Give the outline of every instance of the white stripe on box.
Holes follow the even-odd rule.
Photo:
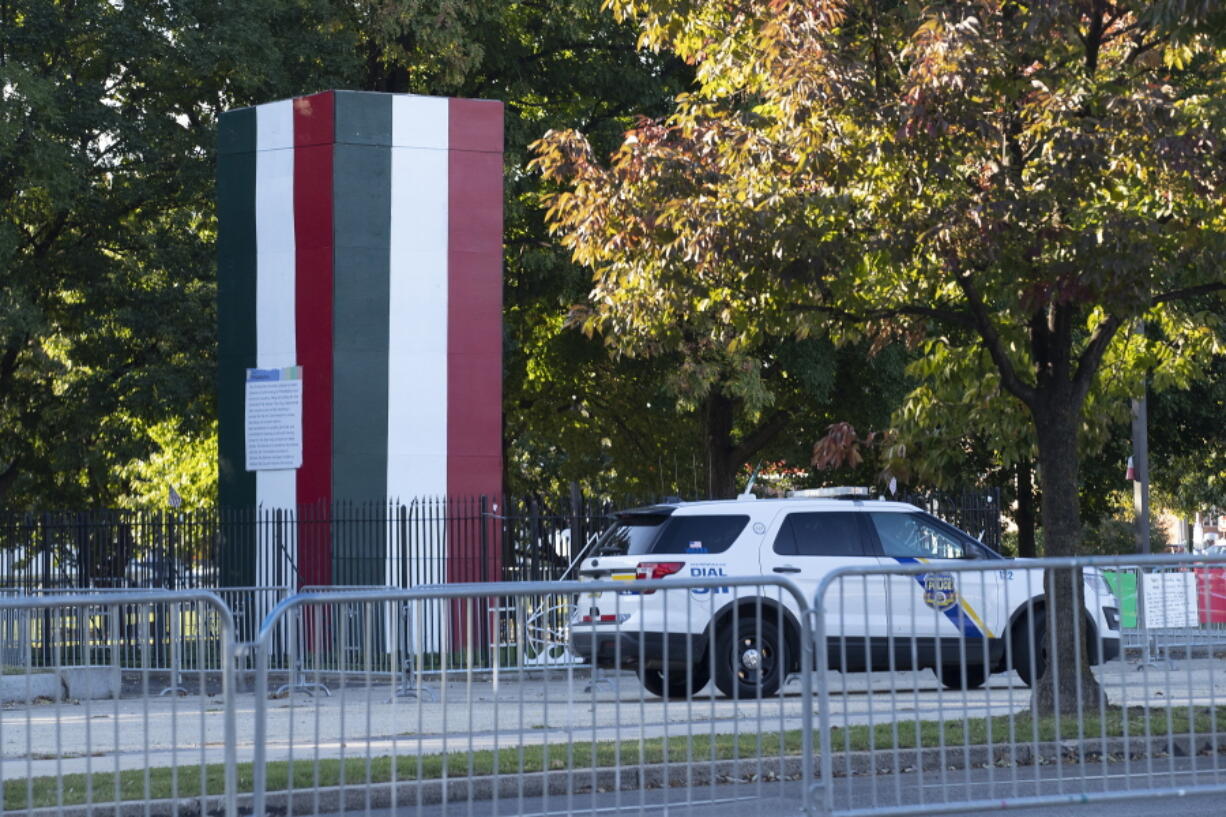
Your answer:
[[[293,112],[292,100],[257,106],[256,203],[256,247],[257,255],[256,308],[256,365],[260,368],[280,368],[296,365],[294,183]],[[261,587],[288,583],[290,571],[288,560],[297,551],[293,524],[278,532],[270,525],[260,525],[257,560],[257,582]],[[256,501],[264,512],[279,510],[295,511],[296,502],[296,470],[256,471]]]
[[[388,498],[403,500],[445,494],[447,485],[447,414],[448,216],[448,153],[449,102],[444,98],[397,96],[393,98],[389,307],[387,476]],[[388,527],[387,583],[402,584],[403,558],[414,559],[425,555],[405,553],[395,540],[396,531]]]
[[[450,99],[443,97],[399,95],[393,97],[393,115],[392,146],[397,147],[423,148],[444,151],[449,148],[449,115]]]
[[[397,96],[393,98],[393,142],[398,145],[414,144],[432,147],[393,147],[391,161],[391,200],[388,379],[388,498],[403,498],[445,494],[447,482],[447,453],[448,171],[447,152],[436,147],[446,145],[448,126],[447,100],[427,97]]]

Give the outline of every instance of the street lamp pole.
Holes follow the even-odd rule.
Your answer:
[[[1147,399],[1148,377],[1144,376],[1141,395],[1132,401],[1131,410],[1134,475],[1133,491],[1134,495],[1135,530],[1138,552],[1145,555],[1150,554],[1149,483],[1147,418]],[[1142,637],[1142,659],[1140,668],[1152,665],[1145,604],[1145,571],[1142,567],[1137,572],[1136,614],[1138,627]],[[1138,336],[1144,339],[1144,323],[1138,320],[1135,331]]]
[[[1135,522],[1135,531],[1138,553],[1149,555],[1150,551],[1149,484],[1147,422],[1147,399],[1144,392],[1141,397],[1133,400],[1131,410],[1133,454],[1135,477],[1133,485]]]

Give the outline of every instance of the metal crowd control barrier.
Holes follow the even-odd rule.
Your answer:
[[[399,681],[394,685],[393,696],[418,697],[433,701],[437,694],[433,687],[422,682],[416,662],[420,652],[417,645],[430,640],[423,636],[423,620],[429,616],[415,615],[414,605],[389,603],[386,609],[379,612],[378,621],[384,625],[383,636],[372,640],[373,654],[354,654],[353,645],[360,641],[361,622],[355,621],[353,610],[343,606],[319,615],[311,615],[307,607],[297,606],[282,619],[288,642],[287,681],[273,692],[274,698],[295,692],[332,694],[326,682],[347,672],[361,672],[370,661],[372,671],[385,673],[394,679],[399,668]],[[373,585],[318,585],[303,587],[300,592],[304,595],[368,592],[397,592],[397,588]],[[348,649],[334,650],[338,643],[351,645]],[[308,659],[312,666],[308,677]]]
[[[28,629],[24,624],[26,611],[3,608],[0,611],[0,667],[17,666],[25,660]],[[0,588],[0,599],[11,599],[23,597],[23,593],[18,589]]]
[[[264,617],[278,604],[294,593],[291,588],[284,586],[250,587],[227,587],[211,588],[211,591],[221,598],[232,612],[237,642],[249,642],[255,639]]]
[[[226,817],[237,817],[233,672],[224,666],[220,683],[210,687],[206,671],[208,645],[203,621],[211,617],[219,623],[221,655],[232,656],[234,628],[229,608],[211,591],[137,591],[0,598],[0,615],[7,637],[22,645],[22,656],[7,653],[0,681],[6,703],[0,714],[0,804],[5,814],[88,813],[105,808],[119,814],[122,801],[139,800],[160,814],[213,813],[222,808]],[[192,656],[199,670],[182,674],[179,680],[195,687],[195,698],[158,697],[152,683],[154,658],[164,644],[153,628],[158,621],[178,622],[175,633],[184,644],[183,657]]]
[[[508,599],[505,605],[486,612],[489,616],[481,616],[473,634],[481,671],[489,673],[495,652],[522,651],[524,668],[529,670],[544,665],[560,668],[568,664],[578,666],[582,663],[568,649],[570,597],[551,592],[542,596],[519,595]],[[399,665],[401,682],[395,693],[405,697],[426,696],[428,700],[438,694],[431,684],[419,683],[414,657],[421,652],[438,653],[437,644],[447,637],[442,601],[433,604],[405,605],[388,613],[403,618],[396,629],[389,628],[386,655],[381,657],[380,665]],[[346,662],[346,655],[336,653],[330,665],[315,667],[314,680],[304,679],[304,655],[318,653],[322,646],[311,641],[330,628],[353,626],[352,622],[328,619],[327,626],[318,631],[302,625],[300,610],[285,620],[287,681],[274,692],[279,695],[295,691],[331,695],[328,678],[346,667],[361,669],[361,660]],[[303,586],[299,592],[306,594],[399,589],[388,586],[368,585]],[[454,668],[447,670],[428,662],[420,668],[423,675],[440,677],[458,672]],[[418,585],[424,589],[440,585]]]
[[[159,695],[188,694],[183,684],[183,674],[190,664],[194,670],[222,671],[226,657],[219,621],[215,615],[207,615],[196,624],[198,645],[205,648],[196,655],[192,655],[189,643],[182,636],[184,629],[181,609],[172,605],[167,610],[168,626],[163,626],[162,631],[170,636],[165,648],[156,654],[161,661],[154,669],[168,668],[168,682]],[[230,643],[253,640],[262,618],[291,592],[285,587],[222,587],[208,589],[221,599],[231,614],[234,630]],[[275,650],[283,645],[274,645]]]
[[[149,659],[154,669],[165,669],[169,666],[172,641],[169,617],[163,615],[164,609],[156,606],[147,610],[151,618],[146,622],[140,621],[135,609],[119,607],[118,612],[119,629],[114,632],[85,626],[85,621],[80,619],[66,619],[60,622],[60,626],[71,626],[77,628],[75,633],[60,633],[57,637],[45,639],[41,651],[32,655],[35,661],[50,662],[54,660],[62,666],[87,665],[92,664],[92,654],[100,649],[118,650],[120,664],[126,667],[138,666],[138,652],[142,648],[136,636],[141,632],[146,632],[155,646],[143,657]],[[10,597],[27,597],[37,598],[75,596],[113,598],[136,592],[161,594],[168,591],[158,588],[123,589],[113,588],[74,588],[69,590],[59,589],[40,589],[20,590]],[[53,659],[46,651],[53,642],[58,649]],[[43,625],[50,626],[50,618]]]
[[[324,591],[284,598],[271,609],[249,643],[235,645],[236,619],[219,595],[202,591],[138,591],[0,598],[6,704],[0,711],[0,804],[6,814],[189,814],[247,809],[307,815],[386,807],[423,814],[708,809],[715,803],[745,798],[761,811],[842,815],[943,813],[1226,790],[1226,709],[1217,700],[1224,651],[1205,639],[1204,575],[1226,570],[1226,558],[1159,556],[1027,561],[947,561],[839,569],[804,591],[783,577],[490,584]],[[269,700],[270,677],[298,642],[301,680],[328,683],[332,695]],[[1147,588],[1132,642],[1120,639],[1123,610],[1107,582],[1125,574]],[[548,609],[553,642],[590,664],[534,662],[533,615]],[[1189,647],[1156,664],[1128,645],[1156,637]],[[279,588],[236,590],[236,603],[260,609]],[[238,659],[255,668],[254,695],[235,696]],[[1035,706],[1034,691],[1025,685],[1045,675],[1063,681]],[[1048,638],[1065,621],[1077,648],[1063,655]],[[597,669],[624,680],[612,691],[590,683]],[[778,698],[745,693],[781,680],[792,673]],[[163,675],[188,695],[157,697]],[[426,673],[437,682],[437,700],[424,695]],[[426,634],[424,610],[438,619]],[[163,663],[167,640],[179,645]]]
[[[713,802],[752,797],[756,808],[782,797],[796,810],[806,805],[813,771],[811,672],[803,672],[782,697],[745,697],[744,684],[782,680],[783,662],[812,666],[806,599],[786,578],[714,578],[625,582],[477,584],[302,594],[287,599],[266,617],[256,642],[239,649],[254,652],[256,665],[253,752],[253,812],[284,811],[298,816],[386,807],[397,813],[592,813],[612,809],[705,807]],[[625,683],[617,694],[583,689],[587,667],[527,666],[526,616],[519,618],[511,646],[485,654],[486,620],[521,599],[548,595],[597,601],[599,614],[591,606],[572,612],[571,636],[587,644],[588,653],[618,670],[633,669],[668,699]],[[330,672],[332,697],[289,698],[273,707],[261,692],[270,688],[266,646],[284,622],[296,617],[303,622],[345,621],[305,652],[304,677]],[[400,683],[401,664],[386,659],[402,621],[421,621],[396,611],[435,605],[444,623],[439,643],[417,641],[416,678],[427,665],[439,673],[439,699],[406,701],[389,693]],[[729,698],[708,688],[710,675],[734,691]],[[723,636],[704,651],[709,635],[722,626],[738,637]],[[653,658],[668,662],[669,671],[641,667]]]
[[[1020,560],[900,560],[901,564],[838,568],[817,585],[813,604],[820,771],[815,804],[823,815],[895,815],[961,812],[1226,791],[1226,709],[1218,699],[1224,666],[1215,652],[1190,653],[1178,663],[1153,664],[1124,644],[1120,661],[1119,603],[1103,576],[1105,572],[1137,574],[1147,586],[1138,635],[1148,639],[1144,621],[1197,623],[1193,571],[1226,569],[1226,559],[1180,556]],[[1057,630],[1072,634],[1065,640],[1054,640]]]
[[[55,659],[63,666],[91,664],[93,651],[118,649],[120,666],[130,669],[146,665],[146,670],[164,672],[166,679],[162,694],[183,693],[181,678],[184,672],[207,668],[215,672],[223,667],[223,655],[219,620],[213,612],[207,612],[201,621],[186,623],[193,628],[193,650],[203,644],[204,649],[185,656],[184,625],[181,610],[173,606],[153,606],[146,608],[150,620],[142,624],[135,608],[118,607],[119,636],[99,627],[85,628],[82,621],[70,620],[79,630],[74,635],[63,634],[54,640],[60,650]],[[286,587],[223,587],[207,589],[222,600],[233,615],[236,641],[252,641],[263,617],[291,592]],[[175,592],[160,588],[82,588],[56,591],[0,589],[0,598],[63,596],[81,597],[118,598],[135,593],[165,594]],[[1,633],[22,633],[21,628],[7,628],[0,633],[0,655],[20,648],[20,644],[10,644]],[[143,645],[136,636],[147,631],[151,643]],[[36,662],[53,660],[39,651],[33,657]],[[274,647],[284,658],[284,643],[279,641]]]
[[[1210,654],[1214,651],[1226,649],[1226,566],[1205,561],[1192,567],[1156,568],[1144,571],[1104,571],[1105,577],[1121,603],[1121,624],[1125,643],[1141,651],[1143,661],[1151,664],[1176,661],[1181,657]],[[1150,608],[1147,617],[1138,615],[1138,603],[1144,599],[1146,593],[1156,593],[1158,599],[1179,596],[1174,606],[1144,604]]]

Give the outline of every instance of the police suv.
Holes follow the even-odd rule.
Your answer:
[[[773,696],[789,674],[800,670],[800,626],[797,602],[779,587],[705,587],[659,593],[634,591],[636,580],[723,576],[787,576],[811,603],[821,580],[835,568],[854,565],[867,573],[834,581],[824,599],[829,667],[845,671],[932,668],[947,688],[981,687],[990,673],[1016,670],[1027,685],[1044,673],[1046,658],[1043,571],[997,553],[970,536],[909,504],[871,499],[865,489],[826,489],[786,499],[753,499],[661,504],[624,511],[579,563],[580,581],[625,580],[628,588],[620,593],[580,593],[570,622],[570,649],[582,659],[599,667],[635,670],[650,693],[678,698],[700,691],[712,677],[719,691],[734,697]],[[1084,570],[1084,632],[1091,664],[1113,659],[1120,652],[1118,603],[1098,571]],[[884,565],[927,564],[933,569],[910,575],[870,574]],[[941,566],[983,559],[983,570],[951,573]]]

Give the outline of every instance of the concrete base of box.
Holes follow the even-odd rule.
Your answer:
[[[0,703],[23,703],[32,702],[40,698],[49,699],[56,699],[61,696],[62,686],[60,678],[53,672],[35,672],[28,675],[24,674],[6,675],[0,676]]]
[[[79,700],[94,700],[118,697],[120,690],[120,676],[112,666],[82,666],[81,667],[61,668],[59,674],[68,698]]]

